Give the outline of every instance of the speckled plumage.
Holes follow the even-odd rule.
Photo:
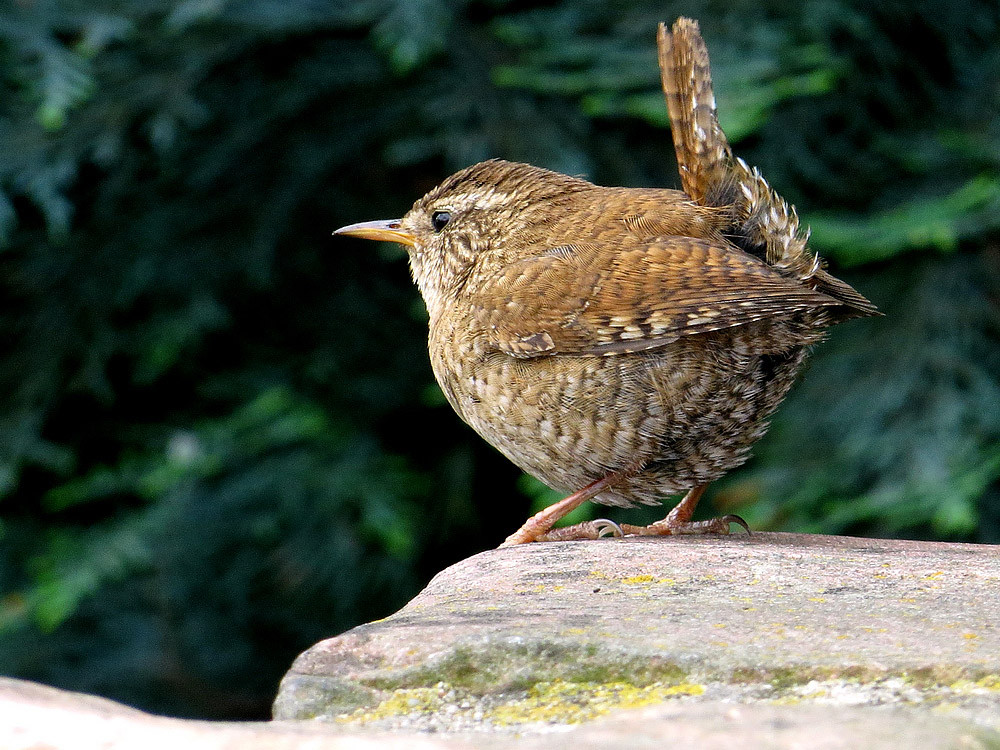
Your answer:
[[[661,24],[658,37],[662,74],[683,190],[608,188],[524,164],[495,160],[476,164],[451,176],[378,234],[367,224],[345,228],[345,234],[398,239],[409,245],[411,268],[430,315],[429,350],[435,377],[458,415],[521,468],[554,488],[570,493],[608,477],[589,499],[612,505],[652,504],[669,495],[702,486],[742,463],[791,385],[808,346],[819,341],[829,323],[876,312],[870,302],[824,270],[818,258],[808,250],[795,213],[753,169],[734,157],[717,122],[706,49],[695,22],[680,18],[670,35]],[[523,533],[516,541],[544,538],[546,527]]]
[[[486,211],[520,216],[520,227],[470,240],[469,265],[460,267],[441,295],[426,289],[430,318],[429,348],[434,372],[452,407],[478,432],[524,470],[556,489],[571,492],[606,474],[641,464],[643,469],[593,499],[610,504],[654,503],[663,497],[714,479],[744,461],[751,445],[764,433],[764,420],[785,396],[804,353],[801,347],[818,341],[830,308],[841,307],[837,300],[775,273],[759,260],[726,244],[719,213],[700,209],[679,191],[602,188],[553,176],[566,189],[541,203],[521,181],[543,182],[551,174],[528,165],[489,162],[471,167],[458,185],[492,180],[515,191]],[[414,210],[419,214],[455,204],[450,186],[431,192]],[[439,280],[448,272],[424,266],[437,259],[412,253],[415,278]],[[548,207],[536,222],[527,206]],[[565,200],[573,208],[555,212]]]

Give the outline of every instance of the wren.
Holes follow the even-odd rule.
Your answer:
[[[461,170],[419,199],[401,219],[352,224],[335,233],[405,244],[413,276],[429,312],[429,352],[436,381],[459,416],[526,473],[569,495],[531,518],[503,544],[627,535],[727,533],[736,515],[693,522],[691,516],[706,485],[744,462],[791,386],[808,350],[832,323],[879,313],[870,301],[826,271],[823,261],[808,249],[795,210],[771,189],[759,172],[734,155],[718,123],[706,48],[695,21],[680,17],[670,33],[662,23],[658,30],[659,64],[683,190],[607,187],[525,164],[492,159]],[[617,506],[659,503],[663,497],[685,492],[685,497],[662,521],[641,527],[601,520],[553,530],[553,523],[586,500]]]

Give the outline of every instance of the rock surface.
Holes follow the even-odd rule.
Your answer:
[[[557,727],[545,733],[467,733],[435,734],[406,731],[372,731],[348,725],[307,722],[255,722],[239,723],[190,721],[153,716],[100,698],[57,690],[32,683],[0,678],[0,746],[5,750],[234,750],[447,750],[522,750],[587,750],[612,747],[658,750],[663,748],[719,750],[732,748],[736,737],[741,747],[758,748],[912,748],[997,748],[996,736],[960,720],[919,715],[903,710],[804,706],[665,703],[648,709],[625,711],[575,727]]]
[[[263,750],[369,748],[464,749],[717,748],[1000,748],[1000,547],[755,533],[754,537],[638,539],[532,545],[483,553],[446,570],[398,614],[320,643],[300,657],[284,680],[274,708],[278,722],[212,723],[157,717],[102,699],[0,677],[0,748],[13,750],[162,748]]]
[[[654,713],[694,717],[716,730],[734,708],[743,719],[731,721],[729,741],[748,742],[747,727],[769,727],[773,711],[792,708],[779,723],[799,728],[812,746],[851,725],[873,737],[898,718],[903,726],[946,727],[1000,740],[1000,547],[763,533],[751,537],[630,539],[528,545],[483,553],[441,572],[418,597],[393,616],[320,643],[299,657],[284,680],[275,704],[276,718],[318,719],[387,730],[477,731],[535,733],[612,714],[610,721],[627,721],[619,709],[655,706]]]
[[[100,698],[62,691],[27,682],[0,678],[0,746],[5,750],[184,750],[363,750],[502,750],[515,747],[526,750],[587,750],[623,746],[639,750],[732,748],[736,735],[743,747],[836,749],[841,748],[996,748],[996,738],[957,719],[918,716],[904,711],[780,706],[736,706],[711,703],[694,705],[670,703],[643,710],[625,711],[576,727],[561,727],[544,734],[476,733],[432,734],[412,731],[380,732],[344,725],[307,722],[256,722],[238,723],[190,721],[153,716]],[[816,728],[837,727],[834,733],[819,733]]]

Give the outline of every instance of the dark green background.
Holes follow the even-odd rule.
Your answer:
[[[750,464],[714,486],[715,509],[743,514],[755,528],[1000,542],[1000,245],[1000,11],[996,2],[660,2],[372,0],[13,0],[0,10],[0,672],[111,696],[153,710],[191,716],[262,717],[293,655],[317,640],[395,610],[443,565],[496,544],[551,495],[518,472],[456,419],[433,384],[424,349],[425,315],[399,249],[330,237],[331,229],[355,221],[399,216],[426,190],[455,169],[494,155],[581,174],[603,184],[677,186],[655,55],[655,23],[685,14],[699,18],[712,55],[721,119],[738,151],[794,203],[832,267],[877,303],[888,317],[845,324],[820,349]]]

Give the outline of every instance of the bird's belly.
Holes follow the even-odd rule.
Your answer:
[[[728,333],[707,339],[686,338],[651,352],[612,356],[558,356],[518,359],[496,352],[480,357],[448,356],[447,347],[430,347],[435,373],[450,402],[466,422],[521,469],[559,491],[572,492],[613,472],[623,472],[623,480],[596,500],[611,505],[647,504],[717,478],[746,460],[751,446],[765,431],[767,418],[785,396],[804,353],[800,346],[775,354],[759,354],[746,347],[738,334]]]

